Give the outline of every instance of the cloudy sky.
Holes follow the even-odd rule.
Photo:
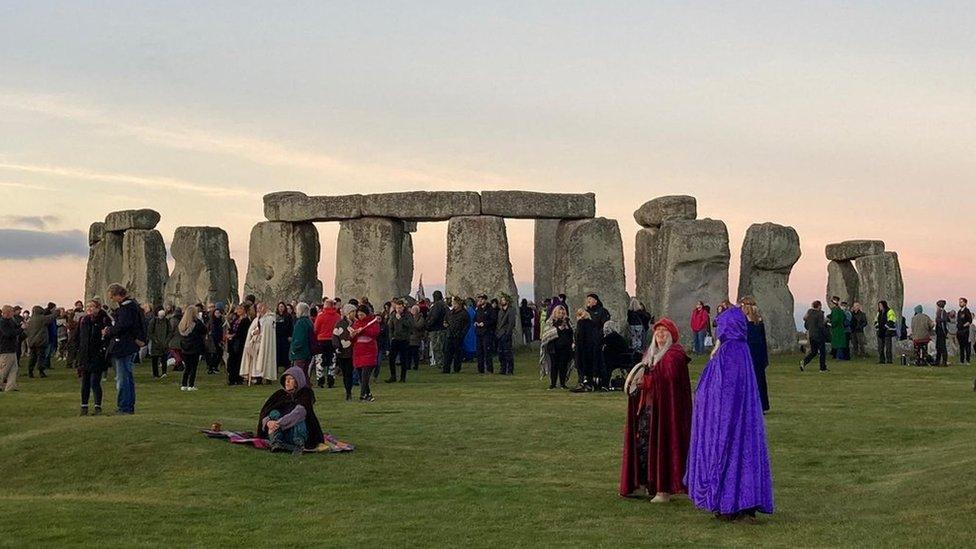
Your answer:
[[[69,301],[82,295],[88,225],[114,209],[152,207],[162,213],[160,229],[168,243],[178,225],[217,225],[226,229],[243,276],[249,230],[262,216],[261,195],[279,189],[331,194],[427,189],[519,189],[597,193],[597,214],[621,221],[629,289],[633,288],[634,209],[648,199],[665,194],[697,195],[700,215],[725,220],[734,250],[731,287],[737,286],[737,255],[749,224],[768,220],[796,227],[804,253],[790,283],[800,303],[822,296],[825,283],[824,244],[848,238],[880,238],[901,255],[909,304],[973,291],[976,134],[976,13],[971,2],[586,2],[396,3],[378,2],[4,2],[0,9],[0,302]],[[429,289],[444,280],[446,223],[422,225],[416,237],[417,268]],[[515,276],[524,290],[532,285],[532,222],[508,222]],[[323,254],[319,270],[328,293],[333,283],[336,224],[320,224]]]

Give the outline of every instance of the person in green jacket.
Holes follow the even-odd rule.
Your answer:
[[[289,359],[293,366],[297,366],[307,373],[308,380],[314,379],[314,372],[308,371],[311,364],[312,350],[311,346],[314,336],[314,327],[309,315],[309,304],[300,301],[295,307],[296,319],[294,323],[291,341],[289,351]]]
[[[831,353],[833,357],[839,360],[850,360],[847,355],[848,343],[848,336],[845,328],[846,316],[845,312],[840,306],[838,297],[834,296],[831,300],[831,309],[828,321],[830,327],[831,341]]]

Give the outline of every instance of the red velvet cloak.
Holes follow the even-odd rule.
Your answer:
[[[645,371],[640,390],[636,395],[628,396],[627,420],[624,432],[624,441],[619,492],[620,496],[629,496],[641,486],[645,486],[651,495],[661,491],[674,494],[687,492],[683,482],[690,440],[692,401],[688,366],[690,359],[681,345],[676,343],[670,347],[661,360],[650,372]],[[648,411],[650,407],[646,453],[646,470],[642,470],[638,447],[639,422],[640,416]]]

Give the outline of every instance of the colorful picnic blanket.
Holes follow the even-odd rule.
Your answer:
[[[253,432],[245,431],[216,431],[208,429],[202,429],[201,432],[209,438],[218,439],[223,439],[235,444],[242,444],[249,445],[259,449],[268,449],[270,445],[269,440],[262,438],[256,437]],[[305,449],[304,452],[309,453],[322,452],[331,453],[350,452],[355,449],[354,445],[337,439],[329,433],[324,433],[324,442],[320,444],[314,449]]]

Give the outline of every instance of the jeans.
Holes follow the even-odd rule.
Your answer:
[[[357,368],[357,370],[360,374],[360,397],[363,398],[367,396],[371,396],[371,392],[369,383],[374,366],[367,367]]]
[[[967,364],[971,361],[972,351],[972,347],[970,346],[969,339],[968,326],[959,330],[957,334],[957,339],[959,343],[960,351],[960,363]]]
[[[514,375],[514,356],[512,335],[507,335],[496,339],[496,348],[498,355],[500,366],[500,371],[501,375]]]
[[[417,370],[419,369],[420,359],[421,354],[419,345],[409,345],[407,352],[407,359],[408,369]]]
[[[435,366],[442,365],[445,359],[445,331],[443,330],[429,332],[430,350],[430,365]]]
[[[523,338],[525,345],[531,344],[534,339],[533,334],[533,329],[531,324],[522,324],[522,330]]]
[[[445,339],[442,372],[449,373],[453,370],[455,374],[460,372],[463,359],[463,340]]]
[[[200,358],[200,354],[184,354],[184,368],[181,386],[184,387],[195,387],[195,381],[197,369]]]
[[[854,332],[851,334],[852,350],[853,355],[860,358],[867,356],[865,349],[865,336],[863,332]]]
[[[94,405],[99,408],[101,407],[103,394],[101,384],[101,380],[102,372],[93,370],[84,370],[82,374],[81,397],[81,406],[87,409],[91,393],[94,393]]]
[[[304,449],[305,443],[308,437],[308,432],[306,424],[303,419],[288,429],[279,429],[269,436],[269,440],[273,445],[282,446],[290,450],[295,450],[300,448]],[[277,410],[272,410],[267,416],[269,420],[279,420],[283,415]]]
[[[814,341],[810,341],[810,352],[804,357],[803,362],[804,366],[808,364],[819,354],[819,367],[820,371],[827,371],[826,358],[826,342],[813,340]]]
[[[161,374],[166,376],[167,370],[167,358],[164,354],[164,356],[150,356],[151,360],[152,374],[154,378],[160,377],[160,365],[161,367]]]
[[[122,357],[113,357],[112,362],[115,368],[116,372],[117,404],[118,412],[125,414],[134,414],[136,399],[133,364],[134,355],[129,355]]]
[[[558,382],[560,387],[566,387],[569,363],[572,356],[572,348],[568,348],[561,350],[557,350],[548,351],[550,358],[550,388],[555,388]]]
[[[878,338],[879,363],[885,364],[892,364],[893,362],[892,346],[893,336],[889,336],[879,337]]]
[[[706,330],[694,331],[694,354],[703,354],[705,351],[705,338],[707,333]]]
[[[493,338],[493,334],[484,334],[486,335],[476,334],[477,369],[479,373],[493,373],[494,369],[493,364],[492,351],[492,347],[491,343]]]
[[[631,349],[637,352],[643,352],[643,344],[644,326],[639,324],[640,325],[629,325],[631,332]]]
[[[35,365],[39,369],[39,373],[43,376],[45,376],[44,372],[47,369],[45,356],[48,351],[48,346],[44,345],[45,346],[30,347],[30,355],[28,363],[28,369],[29,377],[34,377]]]
[[[400,363],[400,382],[405,382],[406,372],[409,366],[408,352],[409,340],[403,340],[393,339],[390,346],[389,359],[390,376],[388,381],[395,381],[397,378],[396,370],[398,360]]]
[[[351,397],[352,388],[354,383],[353,374],[352,357],[344,357],[338,356],[336,362],[342,374],[345,392],[347,399]]]

